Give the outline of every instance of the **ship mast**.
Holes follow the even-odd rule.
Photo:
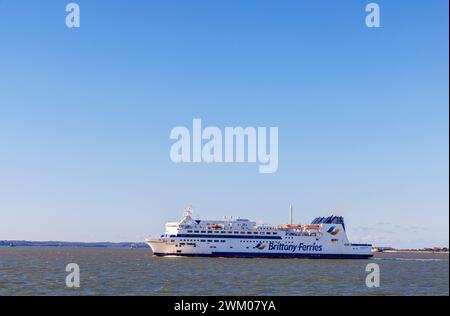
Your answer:
[[[289,224],[292,225],[293,223],[293,209],[292,204],[290,204],[289,211]]]

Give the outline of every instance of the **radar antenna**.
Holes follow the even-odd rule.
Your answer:
[[[184,210],[183,215],[185,217],[191,217],[193,212],[192,209],[192,205],[190,205]]]

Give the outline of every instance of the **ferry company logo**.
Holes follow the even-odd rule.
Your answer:
[[[332,226],[326,231],[332,235],[337,235],[340,231],[340,229],[335,226]]]
[[[256,248],[260,250],[264,250],[266,248],[267,244],[267,243],[260,242],[253,248]]]

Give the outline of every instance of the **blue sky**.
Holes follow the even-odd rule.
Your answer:
[[[367,28],[364,22],[366,1],[268,1],[244,0],[222,1],[76,1],[81,7],[81,28],[69,30],[65,25],[65,5],[70,1],[0,0],[0,239],[104,241],[137,241],[162,232],[165,221],[178,219],[184,207],[192,203],[197,215],[206,218],[221,218],[226,215],[240,216],[271,223],[287,222],[289,202],[293,204],[295,220],[308,222],[316,216],[334,213],[344,215],[351,240],[403,247],[448,246],[449,231],[448,62],[448,1],[376,1],[381,7],[381,29]],[[201,118],[205,126],[277,126],[279,130],[279,168],[275,174],[259,174],[255,164],[175,164],[169,159],[170,131],[175,126],[191,126],[193,118]]]

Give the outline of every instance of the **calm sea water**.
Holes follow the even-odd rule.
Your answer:
[[[57,248],[0,248],[0,295],[449,295],[449,254],[389,253],[377,254],[373,260],[322,260],[300,259],[258,259],[153,257],[149,249]],[[367,288],[365,284],[365,267],[370,261],[380,265],[381,284],[379,288]],[[80,266],[81,287],[77,289],[70,289],[65,286],[66,265],[73,262]]]

